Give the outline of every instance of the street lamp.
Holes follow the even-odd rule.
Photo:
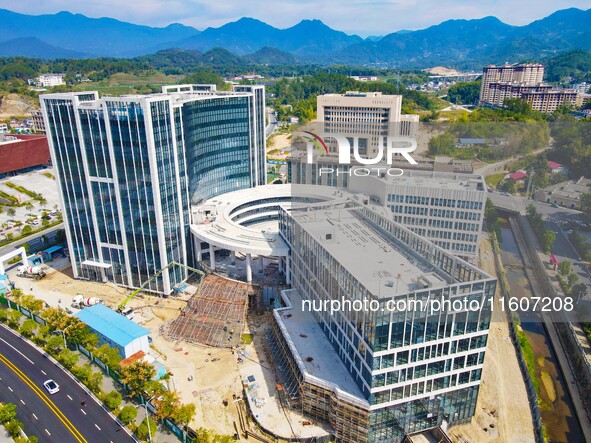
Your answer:
[[[147,407],[147,403],[151,401],[155,396],[152,396],[152,397],[146,400],[144,400],[144,404],[146,415],[146,420],[148,431],[149,439],[149,443],[153,443],[151,433],[149,418],[149,411]],[[143,394],[142,397],[143,399]]]
[[[60,332],[63,336],[64,343],[64,347],[68,348],[67,347],[66,337],[65,333],[70,327],[74,326],[73,324],[69,326],[68,326],[62,330],[57,330],[57,332]]]

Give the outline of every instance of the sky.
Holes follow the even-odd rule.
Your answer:
[[[470,19],[493,15],[505,22],[514,25],[523,25],[544,17],[559,9],[574,7],[591,10],[591,0],[84,0],[80,1],[64,0],[0,0],[0,8],[33,15],[59,12],[64,10],[93,17],[109,17],[138,24],[153,26],[165,26],[171,23],[182,23],[202,30],[208,27],[217,27],[243,17],[253,17],[279,28],[288,28],[303,19],[319,19],[332,28],[364,37],[371,35],[383,35],[403,29],[417,30],[454,18]]]

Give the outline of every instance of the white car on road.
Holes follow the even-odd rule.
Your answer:
[[[54,394],[60,391],[59,385],[53,380],[51,379],[46,381],[43,384],[46,389],[49,393],[50,394]]]

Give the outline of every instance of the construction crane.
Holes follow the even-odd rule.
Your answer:
[[[205,276],[205,273],[202,271],[174,261],[173,261],[159,271],[138,288],[131,293],[129,295],[118,307],[119,310],[123,310],[126,304],[131,300],[139,293],[143,290],[145,286],[155,279],[159,277],[162,273],[170,267],[176,265],[201,275],[201,276]]]

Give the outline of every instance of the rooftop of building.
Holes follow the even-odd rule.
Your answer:
[[[282,297],[287,307],[274,310],[274,316],[289,347],[306,381],[331,390],[341,397],[353,402],[362,407],[369,408],[369,405],[361,390],[326,337],[313,313],[302,309],[302,296],[297,290],[287,290],[282,292]]]
[[[75,314],[79,319],[91,328],[109,339],[120,346],[124,347],[136,339],[150,334],[149,330],[141,326],[102,304],[98,304],[84,309]]]
[[[404,174],[400,176],[393,176],[385,175],[384,177],[368,176],[358,177],[354,175],[350,179],[351,186],[357,180],[369,180],[367,179],[379,180],[389,184],[400,186],[419,187],[450,190],[468,190],[485,192],[486,188],[484,179],[481,175],[473,174],[451,173],[409,169],[404,171]],[[356,188],[352,187],[353,191]]]
[[[408,247],[380,232],[354,208],[337,209],[327,208],[313,211],[292,211],[291,216],[358,281],[371,293],[380,298],[385,298],[408,293],[427,287],[432,288],[442,287],[448,284],[442,273],[433,266],[425,259],[417,255]]]
[[[294,185],[288,184],[278,185],[272,184],[231,192],[214,197],[198,205],[192,205],[192,220],[191,231],[204,241],[226,249],[255,254],[284,256],[288,254],[289,248],[278,233],[277,221],[271,229],[268,223],[264,223],[245,226],[246,222],[267,215],[277,215],[277,204],[291,205],[293,197],[305,198],[316,201],[331,201],[334,205],[340,201],[346,201],[351,194],[331,187],[308,185]],[[257,210],[262,211],[236,221],[236,217],[242,213]]]
[[[551,185],[542,190],[553,195],[576,199],[580,198],[581,194],[586,193],[591,191],[591,179],[587,179],[583,177],[579,178],[581,179],[567,181]]]

